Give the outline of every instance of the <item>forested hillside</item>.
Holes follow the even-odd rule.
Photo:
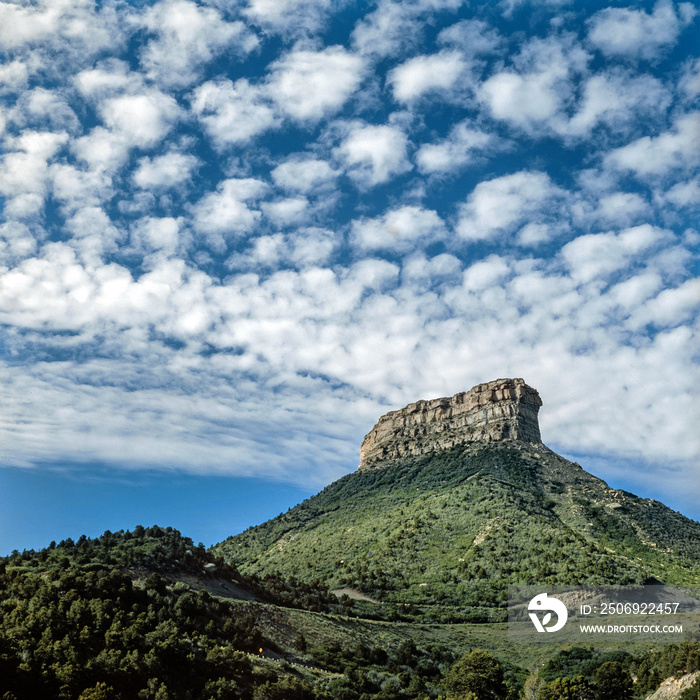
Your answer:
[[[244,572],[262,575],[276,572],[303,581],[320,579],[330,588],[352,587],[376,599],[439,608],[438,617],[448,622],[451,616],[467,615],[467,619],[497,619],[482,609],[504,607],[507,584],[579,585],[640,583],[652,578],[669,583],[700,583],[700,525],[674,512],[662,504],[609,488],[605,483],[541,445],[499,443],[475,447],[459,447],[347,475],[287,513],[219,544],[213,551]]]
[[[251,580],[175,530],[156,526],[55,543],[40,551],[16,552],[0,561],[0,696],[5,700],[228,700],[424,700],[441,697],[453,700],[468,697],[516,700],[528,689],[541,688],[541,700],[642,698],[668,676],[700,669],[698,641],[653,650],[642,645],[637,652],[544,646],[534,657],[529,650],[505,643],[502,624],[434,624],[373,622],[348,599],[339,601],[318,582],[310,584],[274,576]],[[683,700],[698,698],[695,687],[684,694]]]

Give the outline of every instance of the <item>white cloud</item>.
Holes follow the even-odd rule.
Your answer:
[[[147,376],[133,363],[118,360],[119,368],[110,369],[98,360],[81,366],[68,362],[45,363],[20,376],[7,365],[0,365],[0,377],[12,396],[6,400],[7,411],[17,418],[12,424],[2,421],[2,458],[4,463],[28,465],[55,459],[56,445],[63,445],[66,460],[76,463],[102,461],[128,468],[147,466],[160,469],[186,469],[195,474],[231,474],[231,453],[237,454],[235,469],[238,474],[301,483],[288,455],[304,454],[306,478],[319,488],[337,476],[356,459],[356,447],[349,447],[343,439],[349,428],[359,430],[377,406],[360,397],[357,411],[350,420],[343,415],[350,398],[323,394],[323,381],[299,378],[295,391],[259,384],[256,392],[244,378],[234,384],[222,380],[226,365],[215,357],[207,363],[194,359],[190,366],[181,368],[181,376],[188,388],[172,391],[170,370],[164,366]],[[113,386],[112,371],[125,379],[125,386]],[[35,414],[36,405],[53,406],[53,411]],[[297,421],[301,409],[307,432],[300,430]],[[298,391],[309,396],[309,401],[299,406]],[[203,371],[208,364],[214,367],[213,374]],[[164,351],[163,358],[168,363],[173,357]],[[74,442],[76,431],[82,438]]]
[[[452,13],[456,11],[461,7],[467,5],[466,0],[413,0],[406,3],[407,6],[417,13],[423,13],[428,14],[434,12],[447,12]]]
[[[554,8],[559,8],[571,4],[572,0],[501,0],[500,5],[502,7],[504,16],[511,17],[515,9],[526,4],[541,5]]]
[[[147,9],[135,22],[159,36],[156,40],[148,41],[141,53],[141,62],[148,76],[168,86],[185,86],[194,82],[198,77],[204,64],[210,61],[225,49],[233,46],[245,55],[258,46],[259,41],[255,35],[248,31],[242,22],[225,22],[218,11],[212,8],[202,7],[188,0],[163,0]]]
[[[587,234],[578,237],[562,248],[561,254],[574,279],[585,283],[600,278],[605,279],[613,273],[628,266],[635,258],[652,247],[656,247],[668,241],[672,237],[669,231],[645,224],[616,233]]]
[[[28,124],[36,128],[50,128],[55,131],[60,130],[75,133],[80,130],[80,123],[76,114],[59,92],[38,87],[24,92],[13,114],[13,121],[24,126]]]
[[[677,183],[670,188],[667,192],[660,197],[661,201],[666,201],[679,208],[686,207],[690,207],[700,204],[700,176],[686,181]]]
[[[530,132],[550,130],[566,139],[588,137],[594,128],[603,125],[614,132],[624,132],[636,126],[641,119],[660,118],[664,116],[672,100],[671,91],[659,79],[647,74],[636,74],[616,69],[586,77],[587,54],[565,42],[550,40],[533,42],[515,59],[521,70],[504,70],[488,78],[479,88],[478,95],[481,101],[488,106],[493,116]],[[581,84],[581,95],[577,98],[574,89],[574,80]]]
[[[90,133],[73,141],[71,145],[71,149],[78,159],[88,164],[91,169],[103,172],[113,172],[120,168],[127,160],[131,146],[127,136],[121,133],[115,133],[103,127],[95,127]]]
[[[407,156],[408,140],[405,134],[398,126],[384,125],[357,125],[349,129],[348,135],[335,152],[345,163],[350,177],[354,179],[360,187],[370,187],[387,182],[395,176],[409,171],[412,167]]]
[[[3,321],[22,328],[40,328],[44,323],[53,328],[74,329],[83,325],[86,312],[91,315],[96,311],[85,303],[91,298],[89,287],[84,295],[77,292],[84,285],[86,276],[83,267],[76,262],[75,252],[64,244],[53,244],[43,247],[41,255],[25,261],[19,266],[0,277],[0,296]],[[74,301],[82,302],[86,305],[83,310],[70,308]]]
[[[557,235],[560,230],[548,223],[540,223],[532,222],[524,225],[518,232],[516,241],[518,245],[529,247],[539,245],[548,242]]]
[[[432,243],[445,237],[446,232],[444,223],[435,211],[423,209],[415,206],[405,206],[388,211],[380,217],[369,219],[362,219],[352,222],[352,243],[359,248],[367,250],[387,250],[399,252],[404,252],[417,248],[424,248]]]
[[[244,234],[254,228],[261,216],[261,212],[248,206],[248,202],[257,200],[264,195],[267,187],[262,181],[251,178],[231,178],[219,183],[215,193],[206,194],[194,207],[194,221],[196,230],[205,234],[206,239],[211,247],[220,252],[226,250],[226,239]]]
[[[288,241],[286,236],[280,232],[272,235],[258,236],[250,240],[250,248],[244,253],[236,252],[226,261],[229,268],[238,270],[256,269],[273,267],[277,268],[284,260]]]
[[[689,61],[679,82],[679,87],[687,99],[691,100],[700,94],[700,58]]]
[[[126,95],[105,99],[99,106],[99,112],[106,126],[120,134],[133,145],[139,147],[146,147],[155,145],[171,130],[179,115],[179,107],[173,98],[155,90],[147,93],[134,95]]]
[[[648,75],[636,76],[619,72],[610,72],[603,74],[595,75],[587,79],[583,88],[583,94],[578,110],[562,130],[568,135],[581,136],[588,134],[596,125],[603,123],[616,130],[626,128],[631,121],[637,122],[640,118],[664,114],[671,101],[671,96],[660,80]]]
[[[162,252],[169,255],[175,253],[178,248],[180,240],[180,221],[172,217],[148,217],[138,221],[132,230],[131,239],[132,244],[148,253],[157,252]]]
[[[439,34],[437,40],[440,45],[452,46],[459,49],[465,55],[472,56],[496,53],[502,46],[504,41],[497,31],[481,20],[462,20],[442,30]]]
[[[136,170],[133,175],[134,182],[141,188],[166,188],[178,185],[189,180],[193,169],[199,164],[199,160],[193,155],[175,152],[171,152],[154,158],[146,157],[140,159]]]
[[[53,163],[49,168],[52,184],[52,193],[54,198],[61,203],[65,214],[86,207],[97,206],[109,200],[114,194],[112,178],[104,172],[99,170],[83,170],[71,165],[63,163]]]
[[[33,7],[12,2],[0,2],[0,47],[7,49],[17,49],[26,45],[51,44],[60,47],[62,51],[81,53],[86,59],[89,55],[116,45],[121,39],[120,33],[116,31],[117,23],[112,7],[106,6],[97,11],[95,3],[84,0],[38,0]]]
[[[439,91],[446,91],[453,87],[465,69],[466,65],[461,54],[456,51],[443,51],[437,54],[415,57],[403,63],[391,71],[388,76],[388,83],[392,85],[394,98],[400,102],[411,102],[430,92]]]
[[[524,223],[546,225],[546,229],[533,230],[526,229],[523,244],[538,243],[552,238],[557,233],[556,222],[562,212],[560,200],[565,194],[551,181],[547,173],[523,171],[479,183],[464,203],[460,206],[457,232],[462,238],[475,241],[491,239],[512,233]]]
[[[320,189],[325,189],[335,181],[337,174],[331,167],[327,161],[315,158],[293,158],[282,163],[272,170],[271,174],[275,184],[289,190],[307,193]]]
[[[99,269],[106,257],[113,254],[117,251],[119,244],[125,241],[127,237],[125,232],[119,229],[100,206],[85,206],[74,213],[65,223],[65,230],[73,235],[68,244],[78,252],[82,261],[94,268]]]
[[[6,223],[0,224],[0,266],[9,267],[35,253],[37,249],[37,242],[30,230],[25,224],[15,221],[11,221]]]
[[[265,89],[250,85],[246,79],[239,79],[235,84],[229,80],[220,78],[214,81],[209,81],[199,86],[193,93],[192,106],[193,111],[202,122],[207,132],[219,147],[247,141],[261,133],[279,125],[280,119],[275,113],[272,102]]]
[[[495,147],[497,143],[497,138],[494,134],[472,128],[467,120],[454,126],[447,138],[439,142],[431,144],[423,144],[415,155],[420,171],[424,173],[444,173],[459,170],[478,158],[483,152]]]
[[[507,261],[497,255],[492,255],[483,260],[472,264],[469,268],[464,271],[463,283],[463,287],[470,292],[476,292],[483,291],[491,287],[498,287],[505,278],[510,276],[510,267]]]
[[[700,112],[692,112],[678,118],[673,130],[654,137],[645,136],[627,145],[610,152],[605,159],[607,165],[620,170],[630,171],[640,177],[661,176],[673,170],[682,170],[697,166],[700,161]]]
[[[307,34],[313,34],[321,28],[333,6],[332,0],[249,0],[247,7],[243,10],[243,14],[252,22],[261,26],[267,31],[274,31],[284,35]]]
[[[289,226],[300,222],[304,220],[308,217],[308,211],[309,203],[306,197],[300,196],[284,198],[262,204],[262,208],[267,218],[277,225],[282,226]]]
[[[134,92],[140,90],[144,84],[143,79],[139,74],[130,72],[128,64],[120,60],[112,58],[99,63],[97,68],[90,69],[82,71],[75,76],[74,82],[81,94],[90,99],[96,101],[126,92]]]
[[[360,54],[381,57],[394,55],[400,52],[402,48],[409,46],[416,42],[422,30],[419,22],[409,3],[394,2],[390,0],[381,0],[376,10],[365,17],[357,23],[352,33],[352,41],[354,46]]]
[[[327,264],[338,244],[338,236],[332,231],[316,227],[301,228],[292,236],[288,238],[288,249],[283,258],[299,266],[314,266]]]
[[[462,265],[458,258],[450,254],[443,253],[429,259],[424,254],[415,253],[403,261],[401,273],[402,280],[416,290],[420,288],[428,289],[437,285],[447,285],[454,284],[462,275]]]
[[[651,59],[659,55],[664,49],[672,47],[676,42],[683,25],[690,22],[694,13],[687,12],[690,3],[682,3],[681,18],[676,14],[673,4],[670,0],[659,0],[655,5],[651,14],[644,11],[627,8],[607,8],[594,15],[589,22],[588,40],[606,56],[622,56],[633,58]]]
[[[0,94],[17,92],[25,88],[28,78],[28,70],[26,64],[18,59],[0,65]]]
[[[621,225],[628,225],[651,214],[651,207],[639,194],[626,192],[613,192],[600,198],[596,203],[595,218],[603,223]]]
[[[76,88],[93,104],[104,125],[95,127],[87,134],[75,140],[72,145],[72,149],[80,159],[89,164],[91,168],[111,172],[116,170],[126,162],[132,148],[152,148],[171,132],[182,116],[182,111],[174,98],[146,84],[142,75],[131,71],[125,62],[111,59],[101,62],[96,68],[80,72],[74,79]]]
[[[4,207],[5,215],[20,218],[37,214],[43,207],[49,181],[49,162],[68,141],[68,134],[62,133],[25,131],[20,136],[7,141],[8,152],[0,163],[0,192],[6,199]]]
[[[561,107],[561,103],[556,84],[557,76],[547,72],[523,76],[511,71],[504,71],[490,78],[481,86],[480,93],[481,97],[488,105],[496,118],[507,120],[522,126],[526,126],[533,122],[546,120],[554,116]]]
[[[663,284],[663,280],[657,273],[651,272],[644,272],[613,286],[610,290],[609,294],[613,303],[623,307],[628,311],[634,310],[659,291]]]
[[[338,111],[358,87],[362,79],[364,71],[364,63],[361,58],[347,51],[342,46],[332,46],[319,51],[299,49],[293,51],[272,64],[268,84],[270,97],[275,100],[280,109],[296,121],[316,121],[327,115]]]
[[[694,250],[700,242],[700,234],[691,228],[683,232],[682,243],[678,241],[674,244],[670,240],[665,247],[655,251],[653,258],[647,263],[650,268],[656,271],[672,284],[681,279],[685,279],[693,271]]]
[[[648,324],[654,324],[659,327],[672,327],[677,326],[697,318],[697,311],[700,306],[700,278],[685,281],[680,287],[665,289],[652,299],[636,309],[631,319],[632,324],[638,328]]]
[[[359,53],[376,59],[396,55],[416,45],[422,37],[425,27],[425,17],[434,17],[441,11],[452,12],[464,4],[464,0],[403,0],[399,2],[395,0],[378,0],[376,10],[357,21],[351,36],[353,45]]]
[[[327,264],[337,246],[338,238],[332,231],[315,227],[303,227],[289,233],[276,233],[272,235],[254,237],[250,242],[250,248],[243,253],[236,253],[226,262],[231,269],[242,270],[258,270],[262,267],[276,269],[280,267],[291,266],[302,268],[313,267]]]
[[[533,39],[521,49],[521,53],[514,58],[514,69],[503,70],[484,81],[478,91],[478,98],[486,104],[495,118],[509,122],[513,125],[528,130],[535,130],[541,126],[561,130],[561,122],[564,118],[562,112],[571,100],[573,91],[572,79],[586,69],[590,56],[575,43],[569,36],[561,38]]]

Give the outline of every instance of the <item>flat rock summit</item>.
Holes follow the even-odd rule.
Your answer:
[[[409,456],[415,456],[449,448],[459,444],[513,440],[535,443],[541,442],[538,420],[538,412],[542,402],[537,391],[519,378],[504,378],[477,385],[468,391],[458,393],[453,396],[413,402],[402,409],[385,413],[365,437],[361,446],[359,470],[365,470]]]

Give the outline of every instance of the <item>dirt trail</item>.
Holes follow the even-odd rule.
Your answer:
[[[370,597],[360,591],[356,589],[346,587],[330,591],[339,598],[343,596],[343,595],[347,595],[350,599],[370,602],[378,604],[381,604],[381,601]]]

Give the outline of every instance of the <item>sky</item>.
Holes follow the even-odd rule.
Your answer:
[[[142,524],[171,525],[208,545],[285,510],[358,466],[360,441],[382,414],[421,398],[446,397],[499,377],[523,377],[541,396],[540,424],[544,443],[615,486],[658,500],[700,521],[699,221],[700,195],[700,7],[694,2],[383,0],[202,0],[119,1],[65,0],[0,0],[0,553]]]

